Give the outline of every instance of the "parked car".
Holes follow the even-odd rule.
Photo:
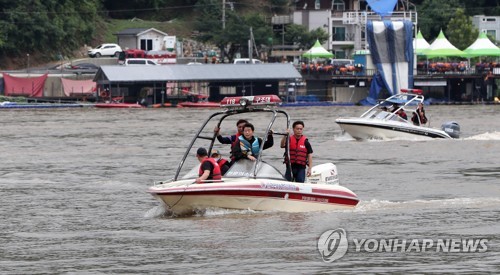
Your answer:
[[[122,52],[122,50],[120,46],[116,44],[112,44],[108,43],[109,44],[102,44],[93,49],[89,50],[88,52],[88,56],[93,58],[94,57],[109,56],[113,56],[118,57],[120,52]]]
[[[236,58],[235,60],[234,58],[233,64],[261,64],[262,62],[260,60],[256,59],[251,59],[251,61],[250,62],[250,58]]]
[[[125,60],[123,65],[158,65],[156,62],[150,59],[142,58],[130,58]]]

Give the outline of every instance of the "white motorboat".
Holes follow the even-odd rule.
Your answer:
[[[302,212],[354,208],[359,201],[355,193],[340,185],[336,166],[332,163],[321,164],[313,167],[311,176],[307,178],[305,183],[287,181],[281,171],[271,164],[262,159],[263,144],[261,144],[260,152],[256,161],[244,159],[235,162],[219,181],[207,182],[199,184],[194,181],[198,176],[199,164],[195,165],[181,177],[181,172],[194,144],[203,139],[210,151],[213,147],[216,139],[216,134],[205,129],[210,129],[210,121],[219,121],[215,124],[219,127],[224,119],[233,115],[243,114],[247,117],[251,113],[268,113],[271,117],[266,133],[270,131],[278,116],[287,124],[282,127],[287,130],[290,125],[290,118],[286,112],[277,108],[281,101],[276,95],[265,96],[231,97],[223,99],[220,106],[226,110],[217,112],[209,117],[198,131],[180,162],[173,180],[157,182],[147,191],[166,205],[167,209],[175,215],[183,215],[214,208],[265,211]],[[275,133],[274,135],[288,136],[288,133]],[[267,140],[265,136],[263,143]]]
[[[339,124],[343,131],[347,132],[352,137],[359,140],[376,139],[409,139],[416,140],[440,138],[446,139],[459,138],[460,132],[460,127],[458,123],[453,121],[443,123],[440,129],[433,128],[419,121],[415,124],[411,121],[411,117],[419,103],[424,103],[424,97],[421,90],[417,89],[403,89],[402,92],[383,100],[365,112],[359,117],[349,117],[336,119],[336,123]],[[404,119],[397,114],[398,110],[402,110],[408,115],[408,119]],[[392,111],[387,110],[392,107]]]

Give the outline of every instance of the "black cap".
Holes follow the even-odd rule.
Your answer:
[[[205,148],[201,147],[197,149],[197,155],[202,156],[208,156],[207,150]]]

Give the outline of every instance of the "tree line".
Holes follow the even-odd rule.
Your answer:
[[[106,19],[129,19],[134,17],[163,21],[175,19],[192,20],[188,17],[194,17],[194,28],[200,32],[199,39],[203,42],[209,42],[219,46],[227,56],[231,56],[236,52],[245,52],[248,48],[248,42],[251,27],[257,47],[270,47],[283,44],[288,45],[294,44],[304,49],[310,47],[317,38],[322,42],[327,39],[327,34],[321,29],[307,31],[303,26],[295,25],[286,26],[285,32],[271,29],[269,18],[274,14],[282,15],[291,11],[295,1],[289,0],[280,0],[254,1],[250,0],[228,1],[224,10],[226,17],[222,25],[222,0],[140,0],[130,1],[108,0],[28,0],[24,1],[8,0],[0,0],[0,59],[20,57],[38,52],[46,53],[47,58],[68,54],[85,44],[89,45],[104,41],[98,40],[106,30]],[[451,43],[462,49],[471,44],[477,36],[471,25],[471,16],[480,14],[489,15],[500,15],[499,0],[415,0],[420,29],[428,41],[434,39],[442,28]],[[241,13],[244,9],[252,12]]]

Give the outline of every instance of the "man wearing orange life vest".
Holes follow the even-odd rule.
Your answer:
[[[197,151],[196,156],[200,162],[199,176],[196,180],[197,183],[202,183],[206,180],[215,181],[221,180],[221,171],[220,167],[214,159],[208,157],[208,151],[204,148],[200,147]]]
[[[293,178],[297,182],[305,182],[305,177],[311,175],[312,159],[312,155],[313,151],[311,146],[306,136],[303,135],[303,131],[304,125],[303,121],[295,121],[292,126],[293,128],[293,134],[289,138],[290,162],[292,171],[289,171],[289,167],[287,166],[285,174],[285,178],[291,182]],[[281,148],[286,148],[286,136],[281,139]],[[285,163],[288,162],[286,154],[285,155]],[[307,167],[307,174],[306,171],[306,165]]]

